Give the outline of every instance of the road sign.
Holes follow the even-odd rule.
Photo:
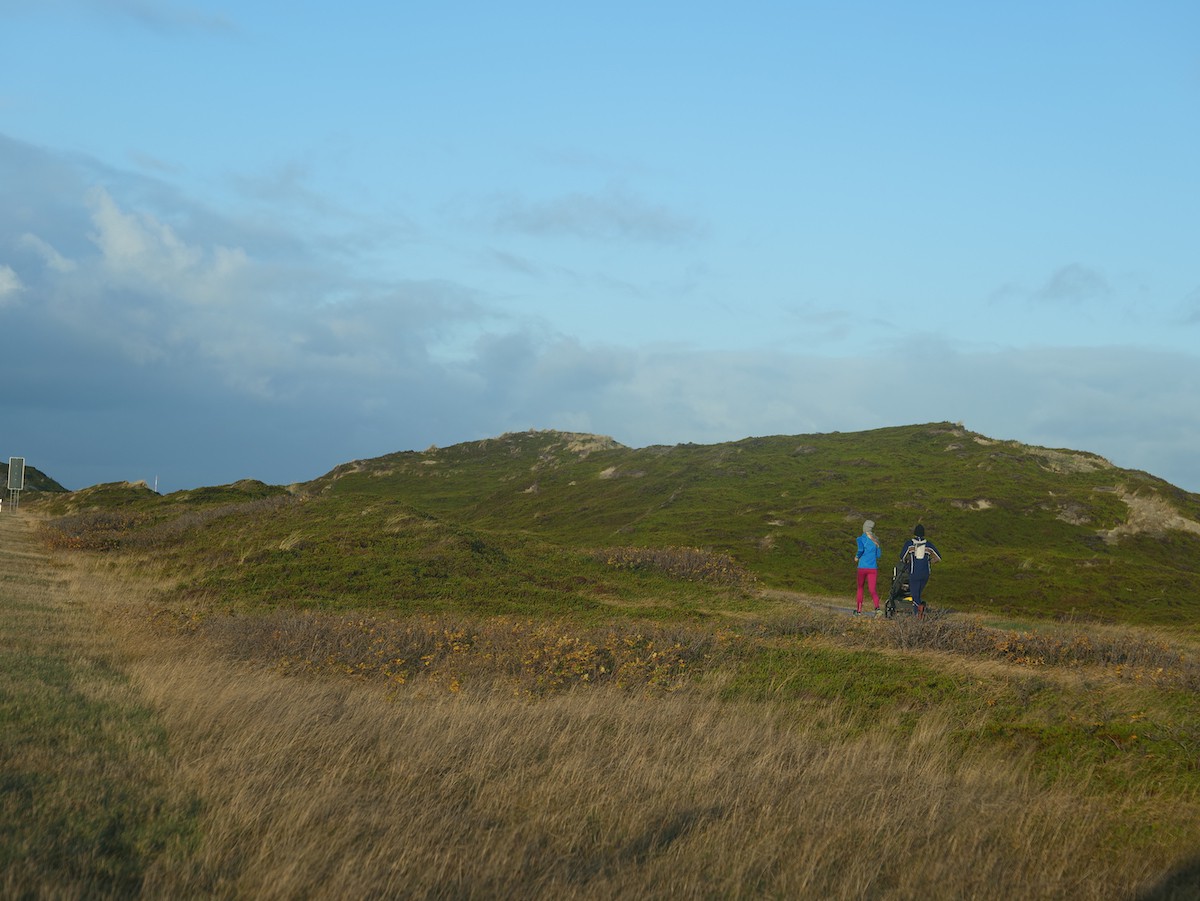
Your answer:
[[[19,491],[23,490],[23,486],[25,465],[25,458],[21,457],[10,457],[9,461],[8,478],[8,489],[11,491]]]

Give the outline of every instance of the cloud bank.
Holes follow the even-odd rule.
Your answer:
[[[855,430],[946,419],[995,437],[1097,452],[1121,466],[1145,469],[1194,491],[1200,488],[1194,449],[1200,445],[1200,359],[1191,354],[1124,347],[963,350],[933,334],[911,334],[899,341],[893,355],[830,353],[818,345],[791,349],[702,350],[651,340],[599,343],[514,312],[488,285],[447,278],[367,279],[306,236],[206,209],[155,181],[0,138],[0,296],[5,448],[71,488],[124,479],[157,480],[164,491],[253,477],[277,484],[311,479],[348,460],[484,437],[532,427],[600,432],[631,446],[731,440],[756,435]],[[653,205],[571,196],[540,203],[509,202],[497,220],[505,228],[655,241],[693,234],[696,224]],[[1044,302],[1083,303],[1105,288],[1095,273],[1067,266],[1040,291]],[[839,320],[834,307],[808,316]]]

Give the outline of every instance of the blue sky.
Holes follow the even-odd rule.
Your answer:
[[[280,484],[313,478],[345,461],[535,428],[598,432],[635,447],[955,420],[994,438],[1085,450],[1200,492],[1200,7],[1192,0],[978,4],[946,2],[547,3],[169,0],[0,0],[0,286],[2,455],[18,456],[70,487],[142,478],[166,491],[252,478]]]

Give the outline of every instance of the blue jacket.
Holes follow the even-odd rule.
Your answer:
[[[931,571],[931,562],[940,561],[940,555],[935,546],[930,542],[917,540],[910,538],[905,544],[902,550],[900,561],[906,571],[910,573],[912,577],[921,580],[928,579]],[[918,551],[922,545],[925,553],[918,557]]]
[[[856,557],[858,569],[877,569],[880,555],[880,547],[864,533],[859,535],[857,542],[857,550]]]

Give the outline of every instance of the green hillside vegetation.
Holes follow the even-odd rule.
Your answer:
[[[752,603],[748,586],[845,598],[852,589],[854,541],[864,519],[874,519],[889,564],[919,521],[945,557],[929,588],[930,605],[992,615],[1190,626],[1200,609],[1200,499],[1148,474],[1115,468],[1097,455],[996,441],[944,422],[855,433],[759,438],[721,444],[630,449],[599,436],[537,431],[348,463],[321,478],[289,489],[249,482],[159,496],[140,485],[100,485],[45,505],[48,511],[73,514],[77,541],[149,546],[190,574],[189,588],[247,604],[330,608],[366,606],[410,610],[576,611],[669,605],[704,607],[692,586],[699,582],[739,588],[740,603]]]
[[[565,547],[625,546],[696,546],[727,553],[767,585],[807,592],[844,594],[851,579],[853,544],[864,518],[874,519],[888,559],[896,556],[914,524],[922,521],[946,559],[930,589],[935,602],[965,610],[1095,618],[1109,621],[1172,622],[1196,613],[1200,586],[1200,499],[1144,473],[1118,469],[1095,455],[994,441],[949,423],[857,433],[761,438],[708,446],[688,445],[633,450],[588,436],[526,433],[420,453],[403,453],[343,466],[304,488],[327,495],[401,498],[425,511],[481,530],[531,534]],[[1186,528],[1169,528],[1167,513],[1186,523]]]

